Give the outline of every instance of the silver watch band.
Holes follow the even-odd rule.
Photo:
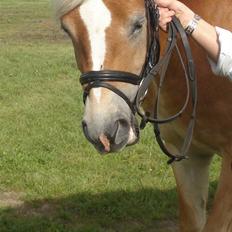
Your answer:
[[[191,35],[196,28],[198,24],[198,23],[201,18],[199,15],[195,14],[193,18],[189,23],[186,28],[185,31],[187,35]]]

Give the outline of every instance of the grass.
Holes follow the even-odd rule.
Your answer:
[[[155,144],[151,126],[142,132],[140,144],[124,150],[122,154],[100,157],[83,136],[80,125],[82,114],[82,96],[72,46],[68,39],[53,22],[49,5],[46,0],[0,0],[0,141],[0,232],[50,231],[59,232],[138,231],[151,231],[164,232],[171,231],[175,226],[177,215],[177,199],[174,179],[170,168],[166,164],[166,159]],[[218,158],[214,162],[211,173],[211,195],[214,191],[220,163]]]

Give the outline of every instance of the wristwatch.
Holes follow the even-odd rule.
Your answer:
[[[185,31],[187,35],[191,35],[196,28],[199,22],[199,21],[201,18],[199,15],[195,14],[193,18],[189,23],[185,29]]]

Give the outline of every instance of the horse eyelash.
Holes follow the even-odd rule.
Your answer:
[[[131,30],[131,35],[133,35],[141,31],[143,27],[144,23],[144,20],[137,20],[133,25],[132,32]]]
[[[143,24],[140,22],[136,22],[136,24],[134,26],[134,31],[139,30],[143,27]]]
[[[133,28],[131,28],[130,34],[130,38],[134,38],[137,37],[137,36],[142,29],[143,28],[143,24],[139,22],[135,24],[134,23]]]

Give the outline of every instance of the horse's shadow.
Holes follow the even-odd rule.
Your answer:
[[[106,232],[121,231],[142,231],[169,232],[177,231],[177,207],[178,209],[176,189],[171,189],[166,191],[162,191],[154,188],[155,189],[141,189],[135,192],[122,191],[110,192],[99,194],[83,193],[69,196],[65,198],[49,199],[37,200],[25,202],[21,205],[15,208],[9,208],[0,211],[0,232],[35,232],[39,231],[44,232],[48,231],[55,232],[73,232],[71,231],[89,232],[108,231]],[[210,196],[212,202],[212,196],[215,191],[216,183],[211,183],[210,188]]]

